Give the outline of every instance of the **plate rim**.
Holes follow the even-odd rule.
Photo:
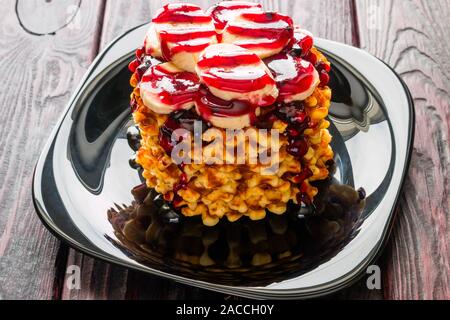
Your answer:
[[[39,218],[45,227],[58,239],[70,247],[93,258],[103,261],[148,274],[165,278],[174,281],[208,290],[250,298],[257,298],[258,293],[246,290],[232,290],[233,286],[225,286],[221,285],[216,287],[215,284],[211,283],[215,287],[203,286],[202,282],[190,283],[187,277],[186,281],[171,278],[170,273],[158,274],[138,265],[132,265],[113,256],[110,257],[104,254],[86,247],[68,235],[62,230],[50,219],[51,215],[45,209],[41,207],[36,198],[36,192],[35,187],[37,171],[40,164],[44,164],[47,156],[59,132],[61,125],[71,108],[73,102],[88,79],[93,70],[97,67],[102,58],[106,53],[117,41],[133,31],[147,24],[146,23],[130,29],[120,35],[113,40],[99,53],[85,73],[79,84],[76,88],[67,105],[50,134],[43,148],[34,168],[32,180],[32,199],[35,210]],[[399,199],[404,187],[406,178],[410,167],[415,137],[415,123],[416,115],[413,97],[407,85],[394,69],[385,62],[375,57],[375,58],[380,61],[393,73],[402,85],[407,100],[409,112],[408,131],[408,142],[406,151],[406,155],[399,185],[393,204],[383,231],[380,243],[372,250],[372,254],[368,255],[359,271],[348,279],[344,281],[321,290],[314,290],[314,287],[309,287],[309,289],[297,294],[286,296],[281,295],[277,296],[270,296],[274,299],[285,299],[312,298],[331,294],[350,286],[364,276],[363,270],[368,266],[379,258],[387,244],[391,234],[398,212],[398,207]],[[268,292],[259,292],[260,296],[267,296]],[[353,47],[355,49],[360,50],[374,57],[366,51],[359,48]],[[350,46],[339,42],[340,45]],[[84,236],[82,232],[78,230],[79,233]],[[286,290],[287,293],[292,290]]]

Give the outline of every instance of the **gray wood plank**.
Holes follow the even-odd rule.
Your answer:
[[[2,19],[0,37],[0,72],[2,76],[2,84],[0,88],[0,269],[0,299],[50,299],[59,295],[59,284],[54,278],[61,273],[57,266],[65,266],[66,261],[56,260],[59,249],[63,257],[68,248],[60,248],[59,243],[43,226],[35,213],[31,197],[31,185],[34,166],[51,129],[55,124],[72,92],[95,54],[92,50],[99,30],[97,22],[101,2],[85,1],[79,6],[79,0],[67,0],[55,2],[43,1],[17,1],[0,0],[0,11]]]
[[[362,47],[385,61],[397,71],[408,85],[414,98],[416,114],[416,127],[415,142],[410,170],[400,202],[398,218],[385,258],[384,271],[385,295],[386,299],[449,299],[450,250],[448,241],[450,234],[448,226],[450,209],[449,184],[450,146],[449,142],[450,98],[450,45],[448,33],[448,21],[450,13],[450,0],[427,1],[423,0],[398,1],[388,0],[377,1],[369,0],[356,1],[360,28],[359,32]]]

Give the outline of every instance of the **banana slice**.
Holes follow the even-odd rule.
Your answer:
[[[163,114],[168,114],[175,110],[186,109],[190,109],[193,105],[200,86],[198,77],[194,74],[180,69],[170,62],[160,64],[150,67],[144,74],[139,85],[140,89],[140,95],[143,101],[144,105],[156,113]]]
[[[237,16],[242,13],[258,12],[262,12],[262,8],[261,4],[251,2],[241,1],[224,1],[215,5],[206,12],[211,16],[214,21],[215,26],[218,33],[222,33],[228,21],[233,20]]]
[[[162,58],[161,45],[159,37],[154,24],[152,23],[149,28],[146,34],[144,42],[145,54],[150,55],[156,58]]]
[[[260,115],[260,108],[244,100],[232,100],[230,101],[221,99],[215,96],[206,88],[201,88],[197,97],[195,104],[196,112],[205,120],[212,124],[213,126],[225,129],[241,129],[251,125],[256,121],[256,117]]]
[[[319,74],[313,65],[309,62],[299,57],[284,53],[280,53],[264,60],[268,67],[272,72],[275,78],[279,92],[278,100],[288,103],[294,101],[302,101],[309,97],[320,83],[320,79]]]
[[[158,58],[163,58],[167,61],[173,62],[177,67],[190,72],[194,72],[196,63],[199,55],[205,48],[212,44],[217,43],[217,35],[213,21],[210,16],[205,14],[199,6],[190,4],[181,3],[179,4],[168,4],[158,11],[152,22],[145,39],[145,43],[146,53]]]
[[[232,44],[216,44],[208,47],[201,55],[197,64],[196,71],[200,79],[209,89],[213,95],[226,101],[237,100],[247,101],[251,104],[258,106],[267,106],[274,103],[278,95],[278,90],[274,79],[271,73],[267,67],[257,55],[250,51]]]
[[[253,12],[249,13],[243,13],[230,20],[224,30],[222,36],[222,43],[232,43],[252,51],[262,58],[265,58],[276,54],[280,52],[290,43],[293,38],[293,23],[291,18],[283,14],[272,12]]]

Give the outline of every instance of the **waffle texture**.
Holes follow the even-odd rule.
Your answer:
[[[304,101],[305,110],[310,120],[309,125],[303,134],[308,145],[308,151],[300,161],[286,151],[290,140],[285,134],[288,129],[288,124],[279,119],[272,123],[272,129],[279,130],[279,142],[273,144],[270,135],[260,137],[254,127],[244,128],[245,135],[257,135],[258,148],[276,156],[277,162],[268,164],[253,164],[249,161],[254,153],[249,143],[238,139],[226,140],[225,130],[213,127],[203,132],[202,140],[210,141],[212,136],[223,135],[223,154],[203,148],[203,163],[184,164],[182,170],[159,144],[159,132],[169,115],[156,114],[144,105],[141,98],[137,78],[134,73],[130,82],[134,89],[130,97],[136,104],[133,117],[141,132],[141,146],[137,153],[136,162],[143,167],[143,175],[149,188],[153,188],[167,200],[185,216],[201,216],[204,224],[208,226],[216,225],[222,217],[232,222],[246,216],[253,220],[260,220],[266,217],[266,210],[280,215],[286,212],[288,202],[292,201],[297,204],[304,199],[312,202],[318,190],[310,182],[326,179],[329,174],[326,163],[334,157],[330,144],[332,138],[327,129],[330,124],[326,119],[331,102],[331,90],[328,86],[316,88],[313,94]],[[230,146],[234,149],[239,147],[244,142],[245,158],[243,164],[232,164],[226,163],[229,155],[226,151]],[[310,169],[310,177],[298,182],[298,176],[306,168]],[[319,60],[328,63],[323,55],[315,49],[311,49]],[[183,188],[174,192],[181,178],[187,180]],[[183,140],[183,143],[191,144],[193,149],[193,138]],[[195,159],[193,154],[187,154],[191,159]],[[271,170],[275,164],[278,170]]]

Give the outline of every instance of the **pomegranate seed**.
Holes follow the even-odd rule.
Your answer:
[[[331,66],[324,62],[320,62],[315,66],[318,72],[323,72],[323,71],[327,72],[327,73],[331,71]]]
[[[136,52],[136,59],[140,60],[144,54],[144,47],[141,47],[137,49]]]
[[[128,66],[129,71],[133,73],[134,73],[139,65],[139,63],[136,59],[132,61],[131,61]]]
[[[305,55],[304,59],[310,62],[311,64],[316,65],[317,61],[317,57],[314,53],[310,52],[309,53]]]
[[[296,137],[300,135],[300,132],[298,130],[291,128],[288,129],[288,134],[292,137]]]
[[[180,183],[183,184],[187,184],[188,180],[186,173],[182,173],[180,177]]]
[[[307,152],[308,150],[308,146],[307,142],[303,139],[299,140],[292,140],[287,148],[287,152],[292,155],[298,158],[302,158]]]
[[[298,112],[295,117],[296,122],[302,123],[306,120],[307,116],[305,112],[303,110],[302,112]]]
[[[310,36],[305,36],[304,38],[299,41],[299,44],[302,49],[303,55],[306,55],[310,51],[313,46],[313,38]]]
[[[323,87],[327,85],[328,85],[330,78],[328,74],[329,73],[327,73],[323,71],[320,74],[320,85]]]
[[[297,175],[293,177],[294,182],[300,184],[301,184],[307,179],[312,176],[312,173],[310,169],[309,168],[305,168]]]

